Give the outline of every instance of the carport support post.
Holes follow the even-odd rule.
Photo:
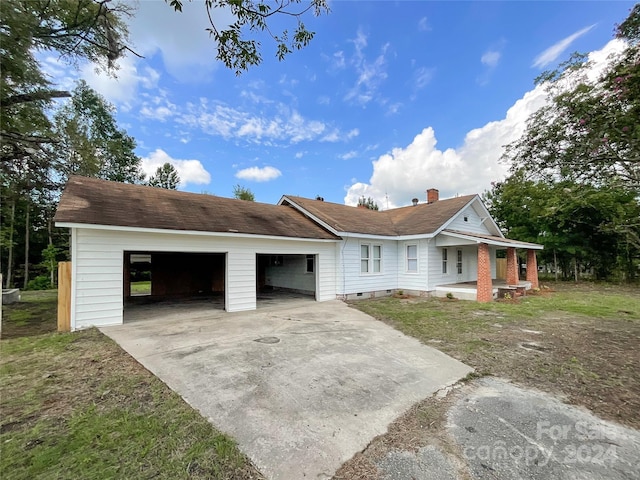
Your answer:
[[[517,285],[519,280],[518,275],[518,261],[515,247],[507,247],[507,260],[506,277],[506,281],[507,285]]]
[[[536,251],[530,248],[527,252],[527,259],[526,280],[531,283],[531,289],[538,289],[539,287],[537,262]]]
[[[491,259],[489,246],[485,243],[480,243],[478,246],[478,263],[477,286],[477,302],[491,302],[493,299],[493,291],[491,269]]]

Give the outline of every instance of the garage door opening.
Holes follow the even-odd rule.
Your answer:
[[[226,262],[226,253],[187,253],[165,252],[124,252],[124,307],[135,305],[165,303],[182,304],[200,302],[214,308],[224,309]]]
[[[284,255],[272,254],[256,254],[256,287],[258,307],[276,302],[280,303],[289,299],[303,299],[315,300],[317,288],[317,255],[311,254]]]

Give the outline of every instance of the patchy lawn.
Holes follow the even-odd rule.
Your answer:
[[[2,339],[39,335],[45,333],[55,332],[57,328],[57,290],[43,290],[41,291],[23,291],[20,293],[21,297],[21,301],[10,305],[3,305],[2,326]]]
[[[540,389],[559,396],[569,403],[585,406],[601,417],[636,429],[640,427],[640,287],[590,284],[552,284],[552,288],[523,298],[516,302],[495,302],[484,304],[456,300],[412,298],[405,299],[385,298],[352,302],[352,306],[365,312],[475,368],[478,375],[494,375],[506,378],[524,386]],[[399,449],[411,450],[430,444],[446,451],[452,446],[444,430],[445,415],[453,400],[451,396],[442,399],[436,397],[425,399],[391,425],[387,433],[374,439],[364,452],[356,455],[339,470],[334,479],[377,479],[375,462],[390,450]]]
[[[56,294],[25,292],[22,303],[4,307],[0,367],[2,394],[0,398],[0,479],[73,478],[91,479],[114,478],[141,478],[174,479],[183,478],[258,479],[262,477],[239,450],[233,440],[217,431],[196,411],[113,342],[95,329],[68,334],[40,333],[56,329]]]

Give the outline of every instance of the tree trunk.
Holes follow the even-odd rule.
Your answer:
[[[26,206],[25,223],[25,251],[24,274],[24,279],[23,288],[26,289],[29,281],[29,246],[30,238],[29,240],[30,226],[30,222],[29,213],[30,215],[29,202]]]
[[[14,247],[13,242],[15,222],[15,217],[16,203],[15,198],[12,200],[11,211],[10,229],[9,236],[9,246],[7,267],[6,288],[10,288],[12,284],[13,263],[13,259]]]
[[[579,278],[578,275],[578,267],[577,256],[574,256],[574,274],[575,282],[577,283]]]
[[[557,253],[555,249],[553,250],[554,264],[554,268],[555,280],[557,283],[558,279],[558,272]]]

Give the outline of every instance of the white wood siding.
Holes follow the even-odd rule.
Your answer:
[[[426,291],[428,286],[428,242],[425,238],[420,240],[398,242],[397,260],[398,268],[398,284],[396,288],[409,290]],[[407,272],[407,245],[417,245],[418,249],[418,269],[416,273],[411,273]]]
[[[491,221],[487,219],[483,222],[483,220],[473,207],[473,205],[469,205],[456,216],[455,218],[446,228],[455,230],[486,234],[492,234],[486,226],[486,223]],[[463,221],[466,215],[467,221]]]
[[[398,288],[398,242],[394,240],[374,240],[356,237],[348,237],[336,246],[337,256],[336,282],[338,294],[349,294],[394,289]],[[381,273],[361,273],[360,262],[360,244],[382,245],[382,260]]]
[[[123,265],[124,251],[227,253],[227,268],[225,286],[225,304],[227,312],[256,309],[256,253],[293,254],[318,254],[319,278],[317,300],[333,300],[336,294],[335,277],[335,247],[333,242],[321,242],[254,238],[219,237],[208,235],[187,235],[176,233],[161,233],[113,231],[105,229],[73,228],[72,233],[72,256],[73,266],[72,289],[72,329],[94,326],[121,324],[123,319]]]

